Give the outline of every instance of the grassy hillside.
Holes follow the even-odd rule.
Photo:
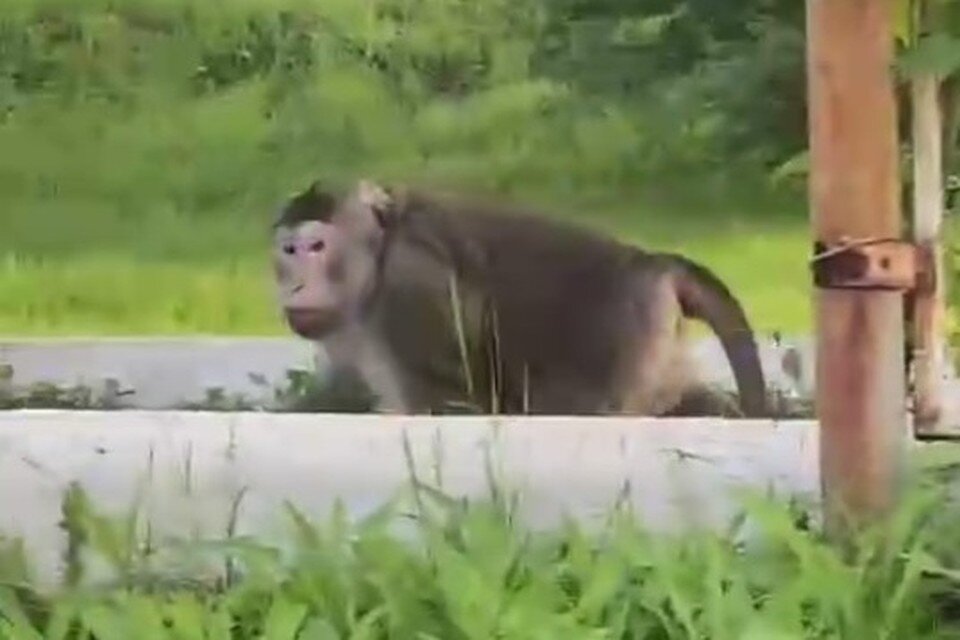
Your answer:
[[[364,175],[481,190],[532,203],[651,246],[683,250],[717,270],[740,293],[759,328],[801,330],[808,320],[804,202],[797,192],[774,192],[756,163],[720,152],[717,117],[678,108],[676,96],[655,91],[654,79],[631,92],[605,93],[584,85],[571,67],[557,71],[556,34],[537,1],[488,0],[476,5],[458,0],[400,1],[231,0],[214,5],[191,0],[71,1],[15,0],[0,8],[0,334],[230,333],[259,334],[279,332],[266,270],[267,224],[282,198],[315,177],[339,179]]]

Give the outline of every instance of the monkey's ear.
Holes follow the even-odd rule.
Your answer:
[[[390,189],[368,179],[363,179],[358,182],[356,189],[357,198],[361,205],[367,208],[373,213],[381,227],[386,227],[392,222],[396,201]]]

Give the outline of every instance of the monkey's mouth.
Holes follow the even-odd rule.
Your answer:
[[[305,338],[312,339],[319,339],[324,337],[335,329],[339,323],[339,314],[334,311],[319,309],[307,309],[287,308],[285,312],[286,321],[293,332]]]

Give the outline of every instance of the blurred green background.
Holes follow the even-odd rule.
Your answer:
[[[656,248],[680,249],[714,269],[741,295],[758,330],[803,331],[809,327],[808,232],[802,164],[805,135],[802,2],[778,0],[323,0],[3,0],[0,17],[0,335],[156,334],[187,333],[271,334],[283,331],[273,308],[268,269],[268,226],[281,200],[316,177],[346,179],[362,175],[498,194]]]

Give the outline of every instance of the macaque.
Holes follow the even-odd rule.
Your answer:
[[[649,252],[531,213],[362,180],[338,192],[316,183],[286,202],[275,224],[274,266],[280,306],[290,330],[321,348],[334,371],[361,377],[376,399],[376,410],[391,413],[432,413],[453,405],[484,406],[484,412],[571,415],[610,414],[665,415],[698,393],[683,340],[685,318],[705,320],[720,339],[736,378],[742,416],[766,416],[766,389],[753,334],[743,309],[722,282],[707,269],[679,255]]]

